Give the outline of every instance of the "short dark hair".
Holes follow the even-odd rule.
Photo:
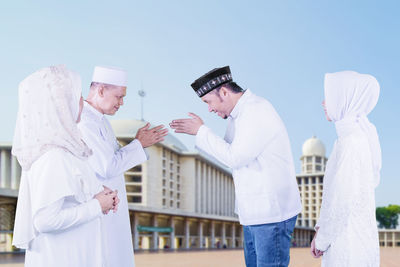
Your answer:
[[[90,89],[95,88],[101,85],[101,83],[95,82],[91,82],[90,87]]]
[[[236,82],[229,82],[217,87],[214,91],[214,92],[219,93],[220,89],[223,87],[227,88],[227,89],[236,94],[237,93],[239,93],[244,92],[244,88],[243,90]]]

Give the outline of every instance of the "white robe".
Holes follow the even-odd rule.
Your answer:
[[[379,184],[381,163],[381,152],[378,135],[375,126],[369,122],[367,116],[374,108],[378,100],[380,87],[375,78],[369,75],[349,71],[326,74],[325,79],[325,101],[327,115],[335,124],[338,137],[328,162],[325,173],[323,197],[319,220],[315,227],[319,227],[315,243],[316,248],[324,252],[322,259],[322,266],[343,267],[379,267],[379,242],[377,226],[375,215],[375,188]]]
[[[316,240],[316,248],[325,252],[322,259],[322,266],[351,266],[355,267],[364,266],[379,266],[379,244],[375,213],[374,180],[370,155],[353,148],[360,147],[368,147],[368,142],[365,136],[362,132],[357,132],[338,140],[330,157],[327,166],[324,179],[324,188],[322,205],[320,213],[320,217],[317,224],[319,228]],[[351,150],[345,148],[350,146],[354,149]]]
[[[104,189],[97,180],[94,173],[88,166],[86,162],[61,149],[51,149],[34,162],[29,170],[22,173],[15,223],[13,245],[26,249],[25,260],[25,267],[54,267],[81,266],[94,267],[107,266],[104,256],[102,229],[102,220],[103,216],[100,204],[93,196]]]
[[[107,260],[115,266],[122,267],[130,267],[134,266],[134,259],[132,237],[125,183],[124,172],[137,165],[142,163],[147,160],[147,156],[142,146],[138,140],[134,140],[129,144],[121,148],[119,146],[110,124],[104,116],[86,102],[81,117],[81,121],[78,126],[82,133],[83,139],[89,147],[93,150],[93,154],[89,159],[89,163],[96,173],[97,177],[102,184],[114,190],[117,189],[120,201],[117,213],[110,214],[104,218],[104,227],[105,231]]]

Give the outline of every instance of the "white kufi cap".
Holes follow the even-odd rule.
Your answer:
[[[92,82],[95,82],[107,84],[119,86],[127,86],[127,72],[121,69],[116,68],[114,67],[110,67],[96,66],[93,73]]]

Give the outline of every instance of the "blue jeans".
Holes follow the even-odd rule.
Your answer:
[[[289,253],[291,242],[291,236],[293,232],[297,217],[297,215],[283,222],[257,225],[243,226],[244,236],[244,251],[246,266],[249,267],[260,267],[273,266],[280,267],[289,265],[290,257]]]

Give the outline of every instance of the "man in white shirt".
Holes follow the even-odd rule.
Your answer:
[[[93,151],[93,155],[88,159],[89,163],[96,173],[98,179],[105,185],[113,190],[117,190],[120,197],[118,212],[110,214],[104,218],[104,226],[106,250],[106,257],[109,266],[128,267],[134,266],[134,258],[130,223],[124,176],[124,172],[145,161],[148,159],[146,154],[144,148],[164,140],[168,132],[162,125],[149,129],[149,124],[138,130],[135,139],[124,147],[120,147],[109,122],[104,115],[114,115],[123,104],[123,100],[126,94],[127,79],[127,75],[125,71],[119,69],[106,67],[95,67],[89,94],[85,102],[80,122],[78,126],[82,133],[84,141]]]
[[[249,89],[245,91],[233,81],[229,66],[214,69],[198,79],[191,85],[197,94],[208,106],[209,112],[214,112],[224,119],[229,119],[228,125],[224,139],[214,134],[209,128],[205,126],[201,118],[195,114],[189,113],[192,118],[173,120],[170,125],[178,133],[196,135],[196,148],[212,156],[230,168],[234,179],[236,200],[235,211],[238,215],[244,231],[244,247],[246,266],[287,266],[289,262],[289,249],[297,215],[301,210],[300,196],[296,179],[289,139],[284,125],[274,108],[266,99],[256,96]]]

